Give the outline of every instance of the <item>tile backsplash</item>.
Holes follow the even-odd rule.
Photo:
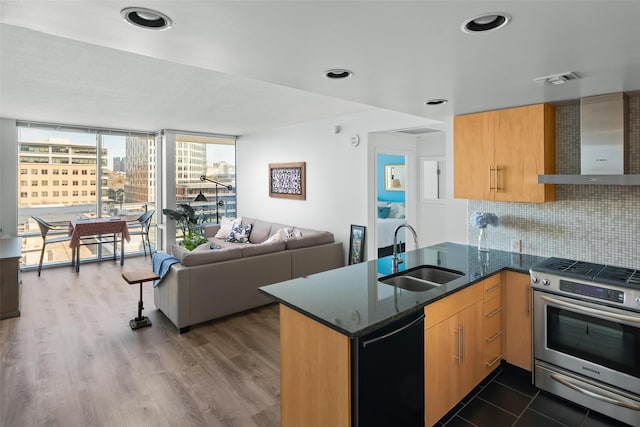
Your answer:
[[[543,256],[554,256],[640,269],[640,186],[557,185],[557,201],[543,204],[496,202],[469,200],[468,215],[475,211],[492,212],[499,216],[501,222],[498,227],[488,227],[490,248],[510,251],[512,239],[522,240],[522,253]],[[580,117],[579,104],[556,107],[556,174],[580,174]],[[630,174],[640,174],[640,97],[634,96],[629,98],[629,144]],[[469,226],[469,244],[477,242],[478,230]]]

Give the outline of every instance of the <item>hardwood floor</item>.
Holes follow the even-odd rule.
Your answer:
[[[44,269],[39,279],[36,272],[22,273],[21,317],[0,321],[0,426],[9,427],[44,425],[57,426],[279,426],[279,322],[277,305],[273,304],[248,312],[200,325],[183,335],[154,307],[151,282],[143,286],[144,314],[151,319],[153,326],[133,331],[127,322],[137,315],[138,285],[128,285],[121,277],[122,271],[151,267],[149,257],[127,258],[124,267],[110,261],[83,265],[78,275],[69,267]]]

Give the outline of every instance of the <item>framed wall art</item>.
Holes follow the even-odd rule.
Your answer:
[[[291,162],[289,163],[279,163],[269,164],[269,196],[271,197],[306,200],[306,191],[305,162]]]
[[[365,235],[365,226],[357,225],[351,225],[350,232],[349,256],[348,263],[350,265],[360,263],[364,261]]]
[[[385,165],[384,168],[385,179],[384,180],[384,187],[385,191],[405,191],[405,165],[401,164],[395,164],[391,165]]]

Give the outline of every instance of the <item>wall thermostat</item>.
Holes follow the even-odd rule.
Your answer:
[[[360,142],[360,138],[358,134],[355,134],[350,137],[350,143],[352,147],[356,147],[358,146]]]

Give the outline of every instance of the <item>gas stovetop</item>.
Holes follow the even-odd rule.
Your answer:
[[[640,270],[626,268],[586,262],[552,257],[534,266],[531,270],[540,273],[548,273],[566,277],[625,287],[637,288],[640,289]]]
[[[586,299],[597,302],[609,304],[640,311],[640,270],[638,270],[559,258],[549,258],[532,267],[530,271],[532,288]]]

